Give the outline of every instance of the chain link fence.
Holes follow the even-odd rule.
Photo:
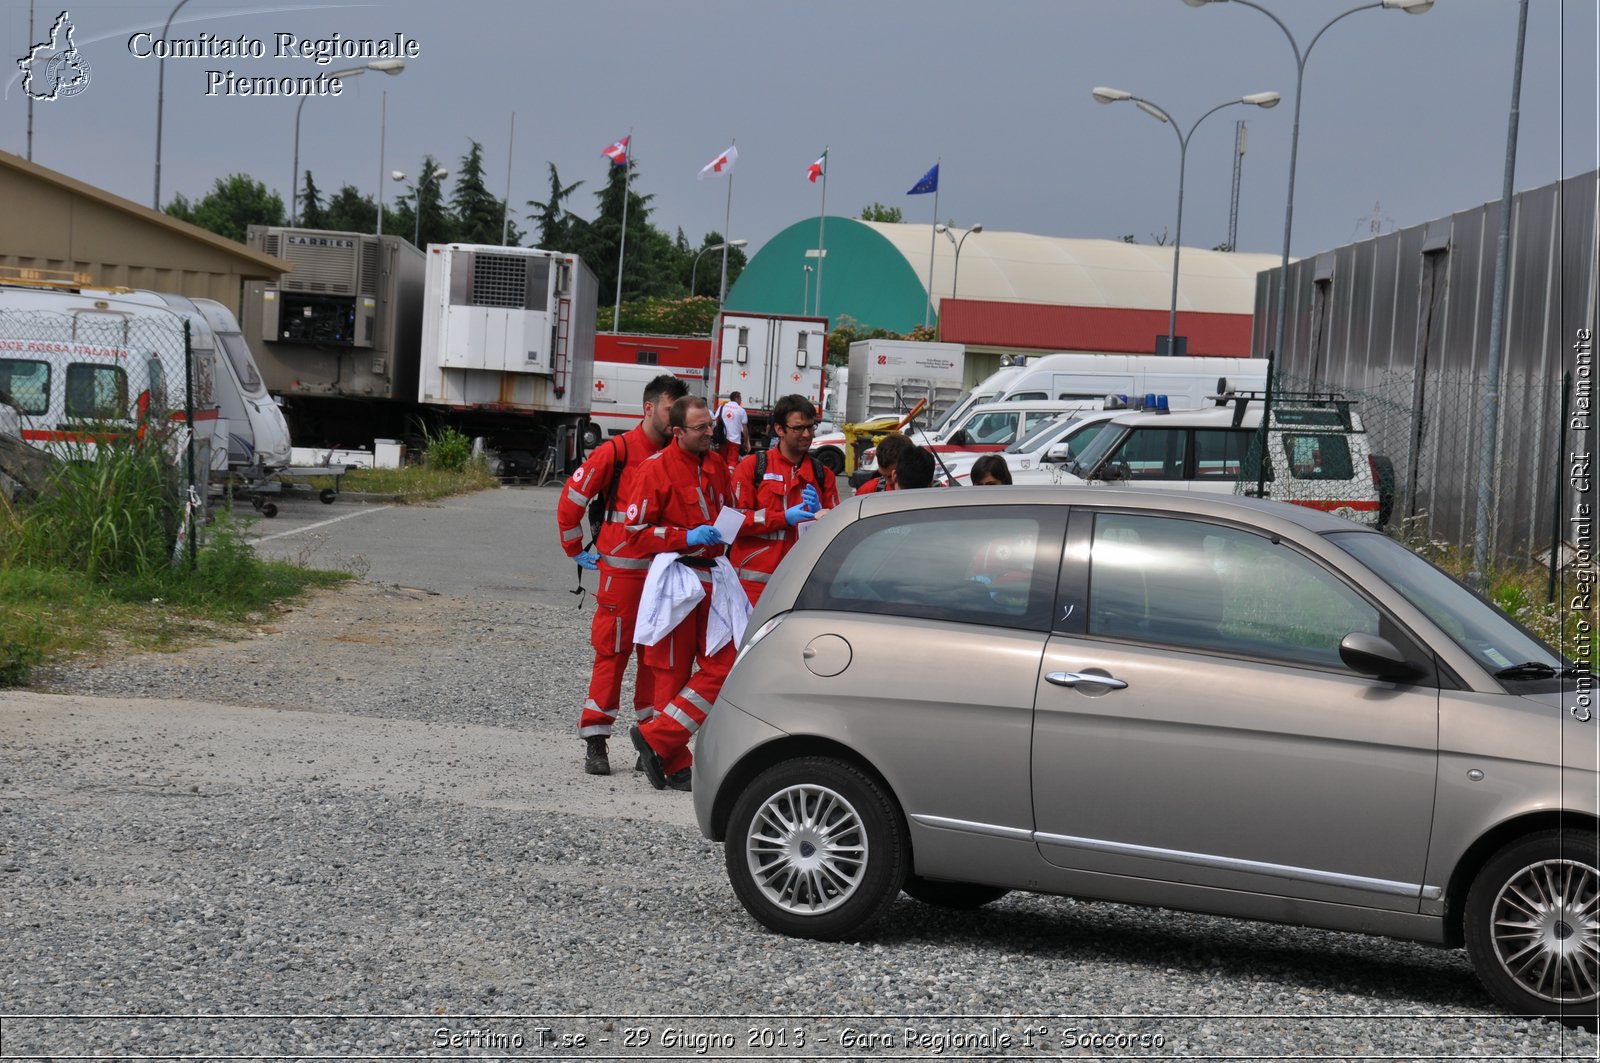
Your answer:
[[[92,461],[105,450],[159,447],[167,467],[175,555],[187,554],[192,561],[194,518],[206,495],[213,435],[205,428],[215,422],[212,369],[207,360],[193,358],[188,322],[175,313],[92,309],[56,310],[0,307],[0,485],[13,497],[46,490],[54,470],[62,464]]]

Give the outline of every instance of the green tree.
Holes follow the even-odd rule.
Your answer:
[[[283,201],[277,193],[269,191],[264,184],[244,174],[234,174],[224,178],[217,178],[212,190],[197,202],[191,204],[182,194],[177,195],[166,210],[169,215],[181,219],[238,242],[244,242],[248,226],[252,224],[282,226],[286,221]]]
[[[508,225],[507,204],[490,193],[485,185],[481,144],[471,139],[469,151],[461,159],[450,203],[455,217],[456,240],[467,243],[498,245],[504,240],[508,246],[518,246],[523,234],[512,224]]]
[[[902,210],[898,207],[887,207],[875,200],[871,205],[864,207],[860,216],[860,220],[885,223],[899,223],[903,221]]]
[[[305,172],[304,187],[301,197],[298,225],[308,229],[328,229],[325,212],[320,200],[320,195],[309,169]]]
[[[447,243],[456,241],[456,217],[446,208],[441,179],[437,174],[442,168],[434,157],[430,154],[425,155],[410,192],[400,198],[400,206],[395,212],[394,234],[414,240],[423,249],[430,243]],[[385,232],[390,232],[386,214]]]
[[[669,299],[655,297],[621,303],[618,330],[625,332],[638,332],[665,335],[704,336],[710,334],[717,314],[717,302],[715,298],[698,297]],[[611,330],[612,306],[606,305],[599,308],[597,315],[597,326],[603,330]]]
[[[706,296],[715,301],[719,295],[719,284],[721,277],[721,252],[707,250],[722,243],[724,239],[721,233],[713,231],[705,234],[700,245],[691,252],[684,243],[682,252],[685,256],[680,284],[687,290],[692,280],[695,289],[688,293],[692,296]],[[743,247],[729,247],[728,252],[728,268],[727,285],[730,290],[748,261]],[[693,263],[698,256],[698,269]]]
[[[377,207],[372,197],[364,195],[352,185],[346,184],[331,198],[323,210],[325,224],[321,227],[335,231],[376,233]],[[393,212],[385,210],[385,232],[409,236],[409,229],[402,233],[396,227]]]
[[[613,166],[606,186],[596,193],[600,215],[592,222],[574,221],[567,249],[577,253],[597,274],[602,301],[616,290],[619,251],[622,247],[624,193],[627,200],[627,235],[623,273],[622,297],[626,300],[681,295],[684,286],[680,280],[682,254],[670,238],[649,223],[651,195],[638,193],[639,180],[627,181],[626,167]],[[630,164],[638,178],[637,155]]]
[[[565,200],[583,184],[582,180],[564,186],[554,163],[548,163],[550,182],[550,193],[545,201],[528,201],[527,205],[536,209],[538,213],[532,216],[538,225],[538,246],[542,249],[568,251],[574,226],[582,222],[564,207]]]

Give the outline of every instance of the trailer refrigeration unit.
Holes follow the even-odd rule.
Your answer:
[[[564,466],[576,461],[593,394],[598,280],[576,255],[530,248],[461,244],[434,244],[426,255],[421,360],[417,398],[426,407],[454,411],[450,419],[472,434],[491,435],[504,455],[524,451],[536,455],[553,442]]]
[[[641,423],[644,387],[657,375],[669,373],[685,381],[691,395],[708,398],[706,384],[712,344],[709,336],[677,336],[602,332],[596,335],[594,380],[592,388],[590,422],[584,440],[585,449],[590,449],[606,437],[626,432]]]
[[[733,391],[741,392],[743,406],[751,417],[751,439],[764,439],[772,404],[782,395],[796,393],[804,395],[820,409],[824,406],[824,371],[828,322],[826,318],[727,312],[720,314],[714,335],[717,345],[715,400],[722,401]]]
[[[295,439],[303,445],[353,444],[413,430],[423,294],[424,255],[402,237],[253,225],[247,230],[247,246],[291,262],[295,268],[275,282],[246,282],[242,325],[270,392],[283,398]]]

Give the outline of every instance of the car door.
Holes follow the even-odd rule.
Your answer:
[[[1036,703],[1033,780],[1037,842],[1046,861],[1077,870],[1414,912],[1422,892],[1436,774],[1438,693],[1435,682],[1398,685],[1355,674],[1339,662],[1337,644],[1350,630],[1383,634],[1419,663],[1428,659],[1363,595],[1311,553],[1255,530],[1159,514],[1081,510],[1074,514],[1054,631],[1046,648]]]
[[[1066,521],[1062,507],[975,503],[860,519],[829,544],[791,611],[762,644],[768,667],[759,678],[736,668],[721,696],[735,704],[780,707],[792,733],[814,734],[844,743],[886,778],[915,832],[926,829],[993,835],[999,829],[1026,846],[1032,824],[1032,796],[1027,782],[1038,671],[1048,636]]]

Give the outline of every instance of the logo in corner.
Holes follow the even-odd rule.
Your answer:
[[[34,44],[26,56],[16,62],[23,72],[22,87],[25,93],[33,99],[49,101],[76,96],[88,87],[90,80],[90,68],[72,41],[75,27],[70,18],[70,13],[64,9],[53,24],[49,40]]]

